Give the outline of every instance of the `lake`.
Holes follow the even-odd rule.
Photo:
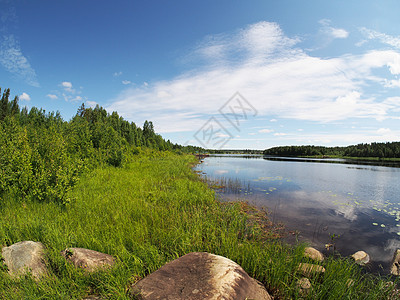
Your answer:
[[[222,181],[226,188],[216,190],[223,200],[245,200],[252,204],[268,208],[271,220],[284,223],[288,230],[299,231],[298,237],[299,241],[305,241],[325,253],[325,244],[331,243],[331,234],[340,235],[335,241],[337,251],[343,256],[348,256],[360,250],[367,252],[371,258],[371,263],[365,267],[372,272],[389,273],[394,251],[400,247],[400,168],[395,164],[387,166],[374,165],[369,162],[358,162],[341,159],[266,158],[262,156],[226,155],[215,155],[206,158],[195,168],[210,180]]]

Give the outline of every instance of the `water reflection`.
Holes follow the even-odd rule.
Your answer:
[[[381,264],[387,272],[395,249],[400,246],[400,188],[398,184],[400,177],[400,167],[350,165],[346,162],[335,163],[323,161],[318,163],[309,159],[263,159],[259,156],[255,158],[235,156],[216,156],[207,158],[197,168],[206,173],[207,178],[219,182],[221,187],[217,191],[223,199],[234,200],[246,200],[256,205],[267,207],[271,213],[271,219],[276,222],[284,222],[291,230],[300,230],[299,238],[307,241],[320,250],[324,249],[324,245],[329,242],[332,234],[341,235],[336,241],[337,248],[343,256],[348,256],[359,250],[363,250],[370,254],[372,261],[371,270],[379,272]]]

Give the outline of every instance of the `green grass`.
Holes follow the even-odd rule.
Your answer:
[[[90,294],[102,295],[105,299],[128,299],[126,291],[129,285],[156,270],[167,262],[192,251],[204,251],[228,257],[238,263],[252,276],[264,283],[271,294],[280,299],[293,299],[300,298],[296,284],[298,278],[297,267],[300,262],[308,262],[303,257],[304,245],[295,248],[286,246],[264,232],[268,231],[262,218],[255,218],[244,212],[242,204],[220,203],[216,201],[214,192],[188,167],[196,161],[193,156],[182,156],[166,153],[154,153],[138,156],[123,168],[109,167],[98,169],[83,177],[69,196],[74,200],[65,207],[50,203],[24,202],[19,199],[5,197],[0,200],[0,245],[8,245],[25,240],[41,241],[46,247],[50,275],[37,283],[29,276],[12,280],[4,270],[0,267],[0,299],[81,299]],[[391,299],[385,279],[363,274],[358,266],[346,260],[330,259],[323,263],[326,270],[325,276],[312,279],[314,288],[308,299]],[[117,258],[117,265],[111,270],[88,274],[66,263],[59,253],[67,247],[82,247],[110,254]],[[351,286],[346,285],[349,278],[356,282]]]

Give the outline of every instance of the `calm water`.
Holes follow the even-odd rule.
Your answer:
[[[284,222],[289,229],[300,231],[299,239],[308,241],[312,245],[320,250],[324,250],[324,245],[330,242],[330,234],[341,235],[336,241],[337,250],[345,257],[359,250],[364,250],[370,255],[372,262],[368,267],[371,271],[387,273],[395,250],[400,247],[400,168],[396,167],[354,164],[354,162],[342,160],[334,160],[330,161],[306,159],[265,159],[261,156],[228,156],[220,155],[205,158],[203,163],[197,166],[197,170],[202,171],[204,176],[212,180],[223,180],[228,188],[219,191],[223,199],[246,200],[254,204],[267,207],[271,213],[270,218],[277,222]]]

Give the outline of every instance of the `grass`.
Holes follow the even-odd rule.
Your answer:
[[[363,273],[358,266],[348,260],[328,258],[323,264],[327,271],[323,276],[311,279],[314,289],[308,296],[300,295],[296,281],[302,276],[297,272],[298,263],[308,261],[303,257],[304,245],[293,248],[280,243],[262,212],[253,210],[243,203],[220,203],[215,200],[215,193],[188,167],[196,162],[194,156],[183,156],[167,153],[155,153],[137,156],[123,168],[108,167],[97,169],[81,179],[69,196],[74,200],[65,207],[50,203],[27,202],[5,196],[0,202],[0,245],[7,246],[23,240],[41,241],[46,247],[49,276],[36,283],[30,276],[14,279],[10,278],[4,268],[0,266],[0,299],[81,299],[91,294],[100,295],[107,299],[129,299],[126,292],[129,285],[156,270],[167,262],[193,251],[204,251],[227,257],[239,263],[249,274],[265,284],[269,292],[278,299],[394,299],[391,295],[394,286],[387,283],[386,279]],[[110,271],[100,271],[93,274],[87,274],[65,262],[59,253],[67,247],[82,247],[110,254],[117,258],[117,265]],[[347,284],[350,279],[354,281],[354,285]]]

